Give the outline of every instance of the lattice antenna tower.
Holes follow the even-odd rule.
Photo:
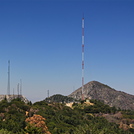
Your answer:
[[[20,95],[22,95],[22,80],[20,78]]]
[[[8,80],[7,91],[7,95],[10,95],[10,60],[8,60]]]
[[[86,99],[84,97],[84,16],[83,14],[82,23],[82,100]]]
[[[18,98],[20,94],[19,91],[20,86],[18,82],[17,86],[17,90],[18,96]]]
[[[48,97],[49,99],[49,90],[47,90]]]

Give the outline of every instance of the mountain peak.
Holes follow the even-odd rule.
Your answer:
[[[134,95],[132,95],[119,91],[116,90],[107,85],[104,84],[97,81],[91,81],[84,85],[84,92],[83,90],[85,98],[94,99],[102,101],[106,104],[108,104],[110,106],[115,106],[116,108],[127,109],[134,110]],[[81,93],[82,89],[81,87],[79,88],[69,95],[69,97],[71,97],[77,99],[81,99],[82,91]]]

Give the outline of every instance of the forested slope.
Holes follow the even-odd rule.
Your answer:
[[[124,111],[117,109],[114,107],[110,107],[101,102],[94,100],[90,100],[90,102],[94,105],[90,105],[90,104],[83,101],[84,102],[74,103],[72,107],[72,108],[66,106],[65,104],[57,103],[51,102],[53,103],[48,103],[44,101],[37,102],[33,104],[32,103],[26,104],[19,99],[15,99],[8,103],[6,99],[0,102],[0,133],[9,134],[43,134],[88,134],[86,133],[99,134],[132,134],[134,129],[133,130],[134,118],[134,112],[132,111]]]

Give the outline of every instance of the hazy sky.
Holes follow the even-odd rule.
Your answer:
[[[22,78],[22,83],[23,95],[33,102],[45,99],[47,96],[47,90],[50,90],[50,95],[57,94],[69,95],[74,90],[81,86],[81,36],[82,32],[81,23],[82,15],[84,12],[85,24],[85,83],[94,80],[101,82],[110,86],[115,89],[129,93],[134,94],[134,0],[58,0],[10,0],[0,0],[0,94],[7,94],[7,71],[8,59],[11,63],[11,95],[13,92],[13,87],[16,94],[17,92],[17,85]]]

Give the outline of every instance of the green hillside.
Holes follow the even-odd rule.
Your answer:
[[[5,100],[1,101],[0,104],[0,134],[44,134],[98,134],[132,134],[134,130],[133,128],[134,120],[134,112],[132,111],[122,111],[119,109],[114,108],[116,107],[110,107],[99,101],[93,100],[89,101],[94,105],[90,105],[90,103],[81,102],[73,104],[72,108],[68,107],[64,104],[52,102],[48,103],[49,102],[43,101],[37,102],[33,104],[32,103],[26,104],[19,99],[12,100],[11,102],[7,102],[6,98]]]
[[[56,94],[56,95],[51,96],[45,99],[44,101],[47,102],[52,102],[65,103],[73,102],[78,101],[74,99],[74,98],[66,96],[64,96],[60,94]]]

